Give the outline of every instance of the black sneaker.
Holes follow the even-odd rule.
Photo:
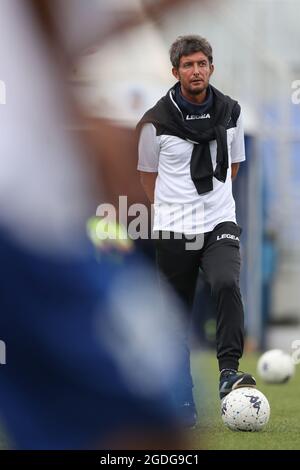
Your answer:
[[[195,428],[197,424],[198,416],[196,408],[194,404],[194,403],[189,402],[185,402],[184,404],[178,407],[178,413],[179,417],[180,425],[184,428],[194,429]]]
[[[251,387],[256,388],[256,381],[254,377],[248,374],[234,370],[229,369],[225,369],[225,370],[221,372],[220,378],[219,391],[221,401],[227,394],[236,389],[242,387]]]

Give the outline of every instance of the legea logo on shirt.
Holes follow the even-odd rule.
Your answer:
[[[188,115],[186,116],[186,120],[190,120],[205,119],[209,119],[211,117],[209,113],[205,114],[197,115]]]

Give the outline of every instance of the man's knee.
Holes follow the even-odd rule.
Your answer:
[[[220,273],[212,280],[211,285],[212,294],[214,295],[219,293],[222,291],[230,291],[239,288],[239,281],[236,277],[231,275],[232,274],[222,274]]]

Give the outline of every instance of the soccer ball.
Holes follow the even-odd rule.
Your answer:
[[[257,367],[257,372],[261,379],[268,383],[284,383],[288,381],[294,374],[295,368],[292,357],[288,354],[278,349],[274,349],[266,352],[261,356],[258,362]]]
[[[268,401],[264,394],[255,388],[249,387],[240,387],[226,395],[221,404],[221,413],[223,422],[230,430],[237,431],[244,431],[253,432],[262,430],[269,420],[270,414],[270,406]]]

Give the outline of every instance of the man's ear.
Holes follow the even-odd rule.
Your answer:
[[[178,80],[179,80],[179,76],[178,69],[174,67],[172,69],[172,73],[174,77]]]
[[[211,76],[214,72],[214,68],[215,69],[213,64],[210,64],[210,78]]]

